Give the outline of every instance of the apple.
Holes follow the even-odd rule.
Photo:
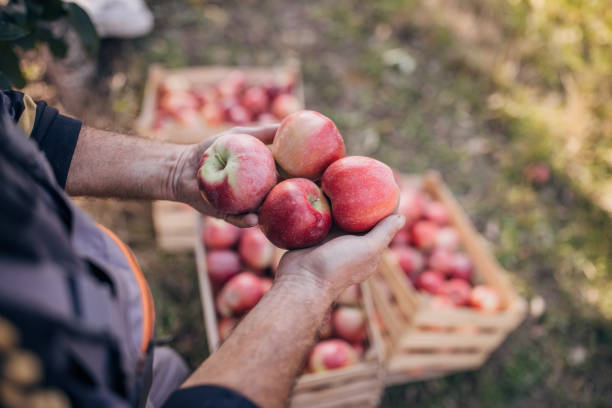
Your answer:
[[[220,341],[227,339],[237,325],[238,323],[238,319],[230,317],[225,317],[220,319],[217,325]]]
[[[406,224],[409,225],[423,216],[425,206],[427,201],[424,195],[415,189],[408,189],[402,191],[400,195],[400,203],[398,208],[398,212],[406,217]]]
[[[450,275],[454,265],[454,257],[455,253],[445,248],[436,248],[431,254],[428,260],[428,267],[433,270],[447,276]]]
[[[260,281],[264,295],[266,293],[272,288],[273,284],[273,280],[269,278],[267,278],[263,277],[265,278],[260,278]]]
[[[279,122],[279,120],[273,115],[269,113],[262,113],[257,116],[257,123],[262,124],[275,124]]]
[[[241,268],[240,258],[236,252],[229,250],[211,250],[206,255],[206,261],[207,269],[211,282],[216,286],[220,285],[224,283],[239,272]]]
[[[399,246],[395,247],[391,247],[390,250],[395,256],[399,265],[407,276],[411,277],[422,270],[425,265],[425,261],[423,255],[417,250],[411,247],[402,247]]]
[[[480,310],[484,312],[493,312],[498,311],[501,307],[501,300],[499,295],[497,291],[489,286],[483,285],[478,285],[473,288],[471,294],[469,302],[471,306]]]
[[[236,70],[231,72],[220,81],[218,85],[218,89],[219,93],[223,96],[237,97],[241,92],[245,86],[246,78],[244,73],[240,71]]]
[[[449,272],[451,277],[462,279],[469,282],[472,276],[473,269],[473,265],[469,257],[464,253],[455,253],[451,261],[451,266]]]
[[[199,163],[197,175],[200,190],[204,198],[215,208],[225,213],[236,214],[254,210],[260,205],[266,195],[276,183],[277,177],[274,159],[270,151],[263,142],[252,136],[245,134],[228,134],[219,137],[203,154]]]
[[[303,110],[291,114],[283,120],[274,138],[271,149],[275,159],[279,166],[291,177],[302,177],[314,180],[319,179],[327,167],[332,163],[346,155],[343,139],[335,125],[330,119],[317,112],[307,110]]]
[[[287,250],[276,247],[275,249],[275,253],[273,259],[273,261],[271,267],[273,275],[276,275],[281,260],[283,256],[287,251]]]
[[[238,274],[233,277],[225,284],[217,297],[216,304],[219,314],[224,317],[228,317],[248,310],[255,306],[264,294],[264,288],[259,277],[251,272],[246,271]]]
[[[277,118],[282,119],[289,115],[302,109],[302,103],[295,95],[283,93],[275,97],[272,104],[271,111]]]
[[[425,271],[418,276],[416,282],[416,287],[429,293],[435,295],[441,294],[445,283],[444,278],[440,274],[430,270]]]
[[[208,125],[213,126],[218,126],[222,124],[226,121],[225,111],[221,105],[215,102],[204,105],[200,112],[204,120]]]
[[[269,102],[268,94],[264,88],[260,86],[252,86],[245,91],[241,99],[242,105],[253,114],[257,115],[267,110]]]
[[[422,220],[424,221],[419,221],[414,224],[411,229],[411,234],[413,243],[419,248],[423,250],[427,250],[431,249],[434,245],[438,230],[438,226],[434,223],[430,221]]]
[[[450,217],[448,212],[445,206],[439,202],[431,201],[425,206],[424,213],[425,218],[439,225],[445,225],[449,223]]]
[[[308,179],[300,178],[292,178],[284,181],[275,186],[266,197],[259,211],[259,221],[261,229],[272,243],[280,248],[295,249],[309,247],[322,241],[330,230],[332,222],[329,205],[326,198],[316,184]]]
[[[356,342],[363,341],[366,336],[366,317],[364,312],[358,307],[344,306],[339,306],[332,314],[332,324],[336,335],[350,342]]]
[[[348,232],[363,232],[369,230],[381,220],[391,214],[397,208],[399,197],[399,188],[394,179],[392,170],[385,164],[372,158],[360,156],[349,156],[333,162],[325,171],[322,178],[322,189],[329,198],[331,202],[333,219],[340,228]]]
[[[443,227],[438,230],[435,239],[435,246],[439,248],[443,248],[451,250],[456,250],[459,245],[459,236],[455,228],[449,226]]]
[[[449,299],[454,305],[459,306],[464,306],[468,304],[470,300],[471,292],[471,287],[468,282],[462,279],[453,278],[445,282],[442,286],[440,293],[441,294]]]
[[[431,298],[429,305],[432,308],[437,310],[442,309],[447,309],[455,307],[454,303],[448,298],[444,296],[438,295],[436,295]]]
[[[224,221],[213,217],[206,217],[206,219],[203,227],[202,240],[205,246],[209,248],[224,249],[234,246],[239,240],[241,232],[240,228]]]
[[[252,227],[245,230],[240,238],[239,246],[238,250],[241,258],[247,266],[257,270],[262,270],[271,266],[274,256],[275,249],[271,242],[266,237],[259,227]]]
[[[197,123],[198,119],[198,112],[192,108],[186,108],[175,112],[174,117],[179,124],[184,127],[189,127],[193,126]]]
[[[352,284],[343,291],[336,300],[336,304],[347,306],[357,306],[359,303],[360,293],[360,289],[358,284]]]
[[[311,353],[309,359],[309,367],[310,371],[317,373],[346,367],[357,363],[358,357],[356,352],[348,342],[338,339],[332,339],[330,340],[324,340],[316,344]]]
[[[239,124],[237,125],[245,124],[251,122],[251,116],[248,110],[240,105],[236,105],[232,107],[227,111],[227,119],[234,124]]]
[[[181,112],[185,110],[194,110],[198,107],[198,102],[192,94],[186,91],[169,91],[160,96],[159,103],[160,109],[169,115],[176,117]]]
[[[398,232],[391,241],[390,245],[391,247],[396,246],[405,246],[409,245],[410,241],[410,235],[409,231],[403,228],[399,231]]]

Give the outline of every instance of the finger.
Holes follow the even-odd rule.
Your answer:
[[[253,136],[259,139],[266,144],[272,143],[274,137],[279,126],[279,124],[269,124],[269,125],[254,127],[239,127],[231,129],[232,133],[245,133]]]
[[[381,221],[365,236],[369,242],[369,245],[377,251],[386,248],[396,234],[405,224],[405,217],[402,215],[394,214],[387,217]]]
[[[230,223],[241,228],[245,228],[252,227],[258,225],[258,216],[252,212],[247,214],[235,215],[227,215],[227,214],[223,217],[225,221]]]

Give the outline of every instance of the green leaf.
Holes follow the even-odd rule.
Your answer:
[[[0,90],[9,90],[11,89],[11,85],[10,81],[6,78],[2,72],[1,70],[0,73]]]
[[[0,70],[9,81],[17,88],[23,88],[26,84],[25,80],[19,66],[19,60],[11,47],[6,43],[0,43],[0,55],[2,55],[2,58],[0,58]]]
[[[96,53],[98,51],[99,43],[99,39],[95,29],[88,15],[81,7],[74,3],[67,3],[66,5],[68,12],[68,20],[80,36],[83,45],[86,50],[92,53]]]
[[[19,39],[24,37],[30,33],[24,28],[20,26],[7,21],[0,21],[0,41],[11,41]]]

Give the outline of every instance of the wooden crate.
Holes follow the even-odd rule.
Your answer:
[[[372,318],[374,311],[370,289],[366,284],[361,285],[363,307],[368,318],[368,338],[370,346],[365,352],[363,360],[357,364],[346,368],[323,373],[316,373],[304,374],[298,377],[295,384],[290,397],[289,408],[306,408],[373,407],[377,406],[384,388],[384,376],[381,363],[383,355],[381,336],[374,324]],[[205,222],[199,217],[195,246],[198,277],[203,311],[204,321],[210,353],[214,352],[220,345],[212,286],[207,273],[205,258],[205,249],[201,241],[199,232]]]
[[[431,172],[420,178],[403,176],[402,183],[420,187],[447,208],[453,225],[457,230],[463,247],[475,266],[475,281],[493,287],[501,295],[502,309],[498,312],[488,314],[469,307],[437,308],[430,304],[431,297],[415,290],[405,277],[395,258],[389,253],[384,254],[377,275],[368,281],[384,340],[386,354],[385,358],[386,384],[395,384],[438,377],[462,370],[476,369],[484,363],[488,357],[520,323],[524,317],[527,303],[517,294],[507,278],[507,274],[491,254],[485,241],[477,232],[467,216],[437,173]]]
[[[159,65],[153,65],[149,70],[148,77],[145,87],[142,108],[135,125],[136,131],[144,137],[176,143],[185,144],[197,143],[212,135],[219,133],[237,125],[228,123],[218,126],[210,126],[202,121],[199,126],[191,127],[185,127],[175,124],[161,130],[156,130],[153,125],[157,103],[159,85],[166,79],[177,77],[187,81],[190,85],[212,85],[217,83],[230,72],[237,69],[244,73],[249,84],[260,84],[273,80],[289,76],[295,78],[295,85],[292,93],[304,104],[304,96],[298,60],[291,59],[281,66],[267,67],[240,67],[218,66],[206,66],[169,70]],[[253,126],[257,124],[247,124],[243,126]]]
[[[196,232],[196,226],[198,214],[193,208],[185,204],[181,203],[166,201],[154,201],[152,205],[152,214],[157,243],[160,248],[172,252],[191,250],[193,249],[193,237]]]

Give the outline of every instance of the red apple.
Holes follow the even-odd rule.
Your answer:
[[[426,199],[424,195],[418,191],[413,189],[406,190],[403,190],[400,195],[400,201],[398,209],[398,213],[404,215],[406,219],[406,224],[409,225],[422,217],[426,203]]]
[[[159,107],[166,113],[175,117],[180,114],[180,112],[187,110],[193,110],[197,109],[198,104],[197,100],[193,96],[193,95],[186,91],[173,91],[162,94],[159,100]]]
[[[392,170],[382,162],[367,157],[357,156],[349,156],[333,162],[325,171],[322,178],[322,189],[330,199],[332,208],[333,219],[339,227],[348,232],[361,232],[369,230],[381,220],[392,213],[397,208],[399,197],[399,188],[395,182]]]
[[[472,274],[473,270],[473,266],[471,261],[469,257],[464,253],[454,253],[451,263],[451,267],[449,272],[452,277],[462,279],[466,281],[470,281]]]
[[[342,340],[336,339],[322,341],[316,344],[311,353],[309,359],[309,367],[310,371],[317,373],[345,367],[355,364],[358,360],[357,354],[350,344]]]
[[[240,71],[236,70],[231,72],[219,82],[218,86],[218,90],[221,95],[224,96],[236,97],[240,94],[244,87],[246,80],[245,74]]]
[[[416,281],[416,287],[429,293],[436,295],[441,293],[445,283],[444,278],[440,274],[433,271],[425,271],[419,275]]]
[[[229,250],[211,250],[206,255],[206,263],[209,276],[212,283],[216,286],[223,284],[225,282],[240,271],[241,266],[239,257],[236,252]]]
[[[251,116],[248,110],[241,105],[237,105],[230,108],[227,112],[227,118],[231,123],[240,125],[245,124],[251,122]]]
[[[220,319],[217,325],[220,341],[227,339],[237,325],[238,323],[238,319],[230,317],[225,317]]]
[[[450,275],[453,268],[453,264],[454,258],[455,253],[445,248],[436,248],[431,254],[428,260],[428,264],[429,268],[441,274],[446,275]]]
[[[411,247],[402,247],[398,246],[396,247],[392,247],[390,248],[392,252],[395,256],[399,265],[407,276],[412,277],[417,273],[421,271],[425,265],[425,261],[423,256],[420,252],[415,249]]]
[[[343,139],[335,125],[331,120],[318,112],[303,110],[291,114],[284,119],[276,133],[271,149],[277,163],[290,177],[302,177],[314,180],[318,179],[329,165],[346,155]]]
[[[264,294],[260,278],[251,272],[246,271],[238,274],[229,280],[223,287],[216,300],[217,309],[221,316],[228,317],[248,310],[255,306]]]
[[[471,290],[471,286],[465,280],[461,279],[454,278],[444,282],[440,293],[449,299],[454,305],[459,306],[464,306],[468,304],[470,300]]]
[[[425,206],[424,213],[425,218],[439,225],[445,225],[449,223],[450,217],[447,210],[445,206],[439,202],[431,201]]]
[[[403,228],[395,235],[390,244],[391,247],[397,246],[401,246],[401,247],[409,245],[410,241],[410,235],[409,231]]]
[[[277,176],[274,159],[270,151],[263,142],[252,136],[245,134],[228,134],[220,137],[205,151],[200,160],[197,175],[199,187],[203,196],[212,206],[225,213],[232,214],[242,213],[256,209],[270,190],[276,184]]]
[[[205,105],[200,111],[203,118],[206,123],[211,126],[218,126],[224,123],[226,119],[224,110],[218,103],[214,102],[213,103],[209,103]]]
[[[268,94],[265,89],[259,86],[252,86],[246,90],[244,94],[241,99],[241,102],[244,107],[249,110],[252,114],[256,115],[261,113],[267,110],[269,102]]]
[[[451,250],[456,250],[459,245],[459,236],[455,228],[449,226],[443,227],[438,230],[435,239],[435,246],[439,248],[443,248]]]
[[[262,124],[275,124],[279,122],[279,120],[273,115],[269,113],[263,113],[257,116],[257,123]]]
[[[301,178],[292,178],[284,181],[275,186],[267,196],[259,211],[259,222],[262,230],[271,242],[278,247],[290,249],[309,247],[322,241],[330,230],[332,222],[329,206],[325,197],[315,183],[307,179]]]
[[[336,335],[350,342],[358,342],[364,340],[366,336],[366,318],[364,313],[359,307],[341,306],[332,313],[332,324]]]
[[[266,237],[259,227],[253,227],[245,230],[240,238],[239,247],[239,254],[244,263],[250,267],[257,270],[262,270],[271,266],[274,256],[275,249],[271,242]]]
[[[209,248],[222,249],[230,248],[236,244],[240,238],[241,230],[237,227],[222,220],[212,217],[206,217],[206,220],[204,224],[202,235],[202,240],[205,246]]]
[[[269,278],[267,278],[263,277],[265,278],[260,278],[261,283],[263,292],[264,294],[266,293],[272,288],[273,284],[273,280]]]
[[[478,285],[473,288],[471,293],[470,300],[470,305],[484,312],[493,312],[498,311],[501,307],[501,300],[499,295],[497,291],[489,286],[483,285]]]
[[[419,221],[414,224],[413,225],[411,230],[412,240],[415,245],[419,248],[423,250],[429,250],[434,246],[436,237],[437,236],[438,226],[434,223],[430,221]]]
[[[302,109],[302,104],[300,100],[295,96],[291,94],[280,94],[274,98],[271,109],[272,113],[279,119],[283,119],[287,116]]]
[[[358,284],[353,284],[346,288],[340,295],[336,300],[336,304],[347,306],[355,306],[359,305],[360,289]]]

